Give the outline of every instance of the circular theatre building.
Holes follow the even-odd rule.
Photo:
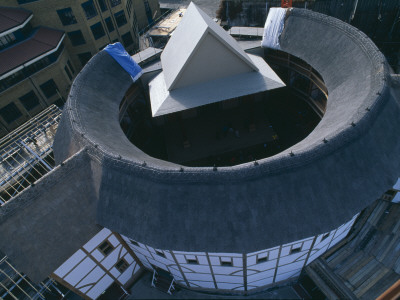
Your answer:
[[[396,183],[400,168],[400,140],[395,129],[400,127],[400,113],[398,91],[392,82],[390,69],[384,57],[366,35],[349,25],[331,17],[300,9],[270,9],[263,41],[236,41],[192,3],[157,61],[142,64],[143,74],[135,82],[125,66],[106,50],[94,56],[75,79],[57,133],[53,148],[58,167],[32,188],[61,205],[63,209],[56,209],[31,226],[52,226],[51,233],[53,254],[48,254],[51,267],[37,267],[29,273],[54,274],[67,281],[61,265],[82,245],[100,231],[117,233],[136,261],[143,269],[167,271],[177,284],[188,288],[235,293],[247,293],[296,278],[303,268],[347,235],[360,212]],[[12,258],[23,263],[10,244],[1,245],[5,252],[15,253]],[[20,251],[40,251],[28,246]]]

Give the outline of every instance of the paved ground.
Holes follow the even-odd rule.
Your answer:
[[[208,14],[210,17],[215,18],[216,14],[216,10],[217,10],[219,6],[220,0],[159,0],[161,7],[167,7],[176,8],[182,6],[187,6],[192,1]]]
[[[143,276],[131,289],[131,295],[126,299],[300,299],[291,286],[286,286],[272,289],[268,291],[261,292],[257,294],[249,296],[215,295],[209,294],[196,292],[182,289],[178,291],[174,292],[173,296],[167,294],[160,291],[155,288],[151,287],[151,279],[152,273],[146,272]]]

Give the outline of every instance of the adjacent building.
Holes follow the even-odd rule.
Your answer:
[[[27,1],[5,0],[1,4],[6,6],[0,7],[0,59],[2,63],[0,67],[0,137],[4,135],[17,127],[53,103],[62,106],[66,100],[72,81],[89,59],[108,44],[120,41],[131,54],[139,49],[139,32],[146,30],[154,21],[160,15],[158,1],[150,0],[139,1],[135,0],[123,1],[118,0],[60,1]]]

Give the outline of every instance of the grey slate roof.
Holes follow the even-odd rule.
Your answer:
[[[68,214],[58,213],[58,218],[46,218],[42,221],[48,225],[47,238],[59,241],[61,235],[71,237],[68,243],[48,243],[45,238],[38,239],[34,245],[19,248],[21,239],[32,229],[25,227],[22,233],[15,229],[12,236],[19,241],[10,240],[11,236],[0,231],[0,249],[21,265],[28,262],[20,256],[33,254],[30,260],[32,268],[20,269],[30,276],[58,267],[56,259],[44,262],[38,250],[69,252],[71,255],[80,241],[76,236],[88,236],[93,230],[89,223],[93,222],[156,248],[189,251],[245,253],[268,248],[329,231],[344,223],[378,197],[395,183],[400,171],[400,140],[396,129],[400,127],[400,112],[398,94],[391,85],[390,72],[384,57],[367,37],[356,29],[335,19],[305,10],[293,9],[287,19],[280,43],[283,50],[306,61],[323,76],[329,92],[326,114],[312,133],[302,141],[277,155],[261,160],[257,166],[251,163],[217,169],[184,167],[184,172],[180,172],[180,166],[150,157],[130,143],[122,131],[118,122],[119,104],[131,82],[129,75],[104,51],[93,57],[74,81],[55,140],[54,149],[57,162],[61,162],[83,149],[87,151],[84,162],[66,181],[55,172],[47,174],[59,185],[51,194],[53,201],[59,203],[67,190],[68,197],[78,199],[83,197],[87,207],[76,201],[70,202],[67,211],[78,215],[89,214],[82,227],[66,226]],[[44,188],[34,201],[49,201],[50,194]],[[29,201],[24,194],[10,202]],[[0,219],[1,226],[10,220],[6,213]],[[70,160],[80,164],[76,156]],[[36,212],[31,206],[28,211]]]

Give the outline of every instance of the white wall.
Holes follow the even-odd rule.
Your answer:
[[[88,297],[88,298],[95,299],[101,295],[113,282],[117,282],[120,286],[126,284],[140,268],[132,256],[111,231],[104,228],[58,268],[53,273],[63,281]],[[113,249],[106,257],[98,248],[106,240],[112,245]],[[128,264],[128,268],[122,274],[115,266],[120,259],[124,259]]]

